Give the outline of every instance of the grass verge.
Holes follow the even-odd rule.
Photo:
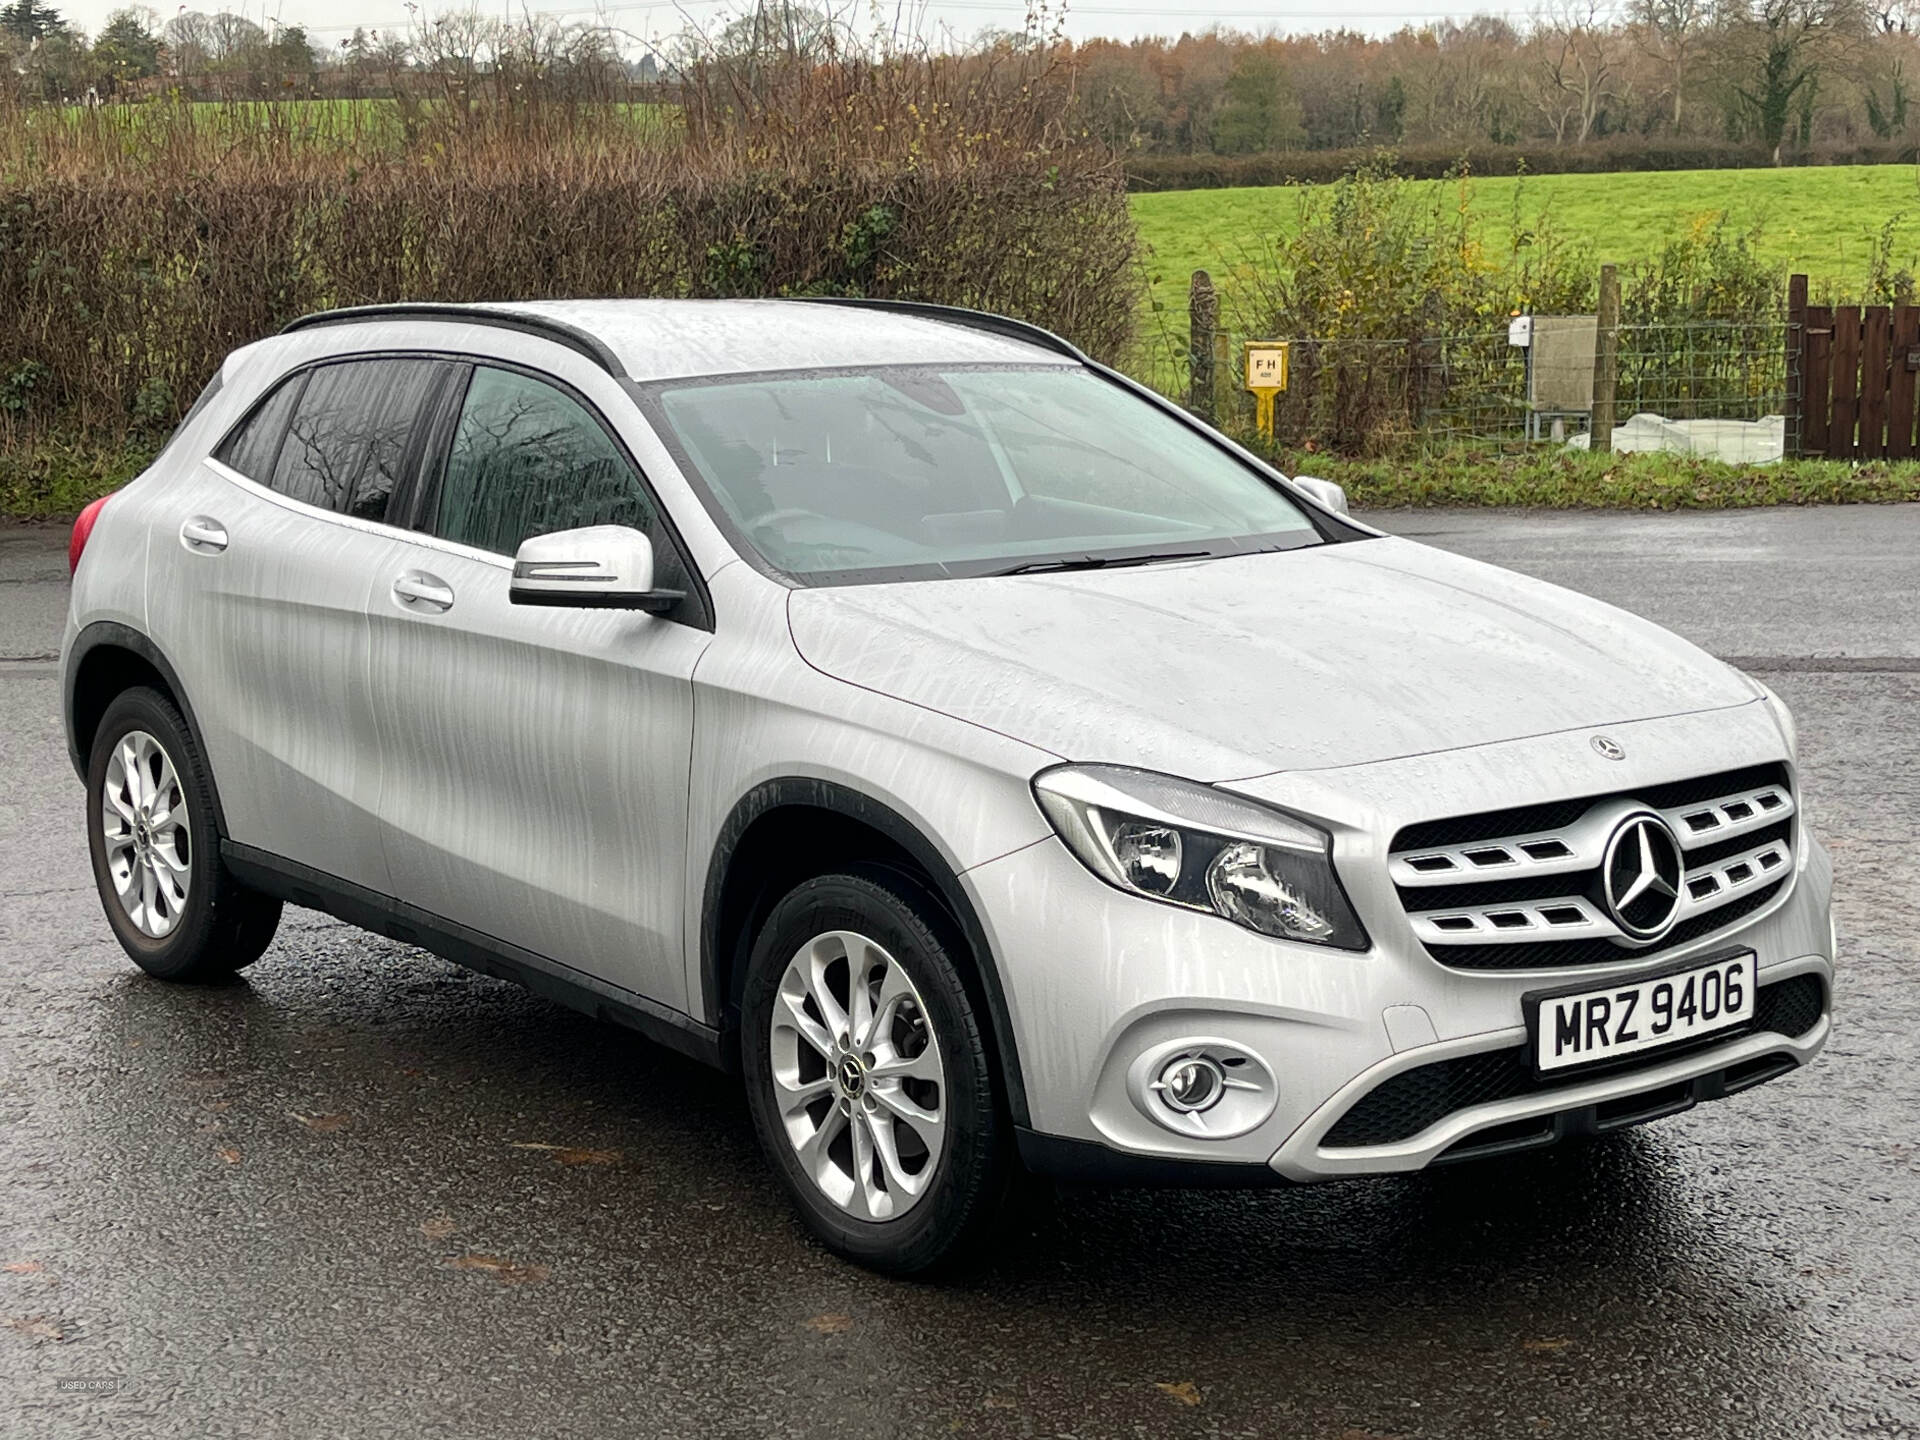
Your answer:
[[[1379,459],[1353,459],[1321,454],[1284,453],[1276,461],[1286,473],[1315,475],[1343,485],[1354,508],[1439,507],[1514,507],[1643,510],[1713,509],[1784,505],[1920,502],[1920,462],[1793,460],[1766,465],[1743,465],[1669,453],[1603,454],[1558,450],[1504,452],[1463,449]]]
[[[45,441],[18,447],[0,447],[0,518],[15,520],[70,519],[90,501],[127,483],[150,463],[159,448],[157,442],[130,440],[115,444],[79,441]]]

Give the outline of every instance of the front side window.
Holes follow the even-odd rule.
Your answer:
[[[654,508],[638,473],[593,415],[554,386],[516,372],[478,366],[473,373],[450,448],[437,502],[434,530],[440,537],[509,556],[530,536],[598,524],[618,524],[654,534]]]
[[[813,584],[990,574],[1030,568],[1238,554],[1321,544],[1322,535],[1279,486],[1190,427],[1091,370],[1061,366],[886,367],[847,371],[805,371],[655,384],[645,392],[648,412],[737,532],[777,570]]]

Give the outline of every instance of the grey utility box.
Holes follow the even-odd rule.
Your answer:
[[[1540,439],[1544,424],[1577,417],[1584,425],[1591,420],[1598,326],[1596,315],[1518,316],[1509,326],[1509,342],[1527,352],[1527,431],[1529,439]]]

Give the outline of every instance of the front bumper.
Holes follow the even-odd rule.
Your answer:
[[[1793,886],[1750,919],[1660,957],[1677,968],[1734,944],[1755,949],[1762,990],[1804,975],[1818,979],[1819,1018],[1799,1035],[1758,1031],[1601,1075],[1449,1108],[1413,1133],[1384,1144],[1329,1143],[1341,1118],[1384,1083],[1409,1072],[1465,1057],[1520,1058],[1527,1039],[1520,997],[1549,984],[1590,979],[1597,986],[1646,962],[1547,972],[1464,972],[1441,966],[1407,937],[1377,935],[1374,950],[1358,954],[1271,940],[1218,919],[1123,895],[1091,876],[1056,839],[1044,841],[969,871],[964,878],[999,962],[1032,1121],[1021,1147],[1030,1165],[1060,1173],[1170,1182],[1297,1181],[1419,1169],[1437,1161],[1549,1143],[1563,1135],[1638,1123],[1771,1079],[1813,1058],[1827,1041],[1832,980],[1831,871],[1825,851],[1802,829]],[[1240,1048],[1270,1066],[1277,1091],[1270,1115],[1244,1133],[1213,1139],[1172,1132],[1139,1102],[1139,1060],[1202,1039]]]

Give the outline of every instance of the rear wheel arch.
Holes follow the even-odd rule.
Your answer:
[[[992,1054],[1015,1125],[1028,1125],[1028,1109],[1020,1064],[997,965],[978,916],[950,864],[917,826],[882,801],[832,781],[792,777],[764,782],[739,800],[723,825],[710,857],[702,904],[701,967],[707,1022],[737,1038],[739,1004],[754,934],[777,903],[798,884],[817,875],[854,868],[880,869],[922,893],[953,926],[969,963],[966,978],[987,1021]]]
[[[203,735],[179,676],[158,646],[140,632],[117,622],[97,621],[83,629],[73,642],[65,669],[63,702],[70,757],[78,776],[86,781],[94,736],[113,699],[131,688],[153,688],[168,698],[179,711],[201,756],[208,755]],[[223,837],[227,833],[216,780],[208,773],[216,826]]]

